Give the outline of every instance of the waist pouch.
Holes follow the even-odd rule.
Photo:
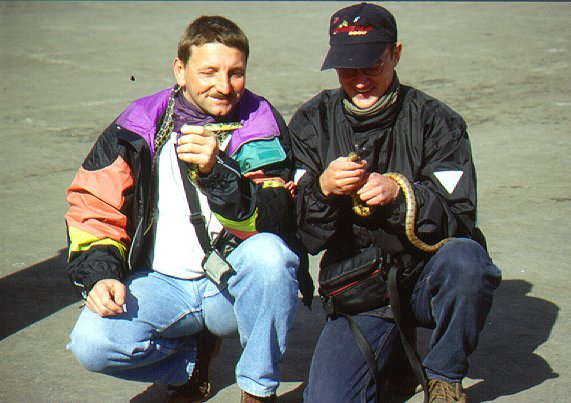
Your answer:
[[[322,265],[319,274],[319,291],[325,311],[329,316],[334,317],[340,314],[352,315],[389,305],[387,285],[387,275],[388,269],[379,247],[373,246],[366,249],[358,254],[342,260]]]
[[[331,318],[343,317],[348,321],[349,327],[357,346],[364,356],[371,372],[371,377],[376,387],[376,402],[383,401],[381,394],[381,380],[375,356],[365,337],[350,316],[380,308],[390,305],[391,315],[398,329],[404,350],[411,366],[412,371],[424,390],[424,402],[428,401],[426,377],[416,347],[414,327],[403,319],[399,286],[405,280],[414,280],[416,272],[409,257],[403,262],[403,255],[395,259],[392,255],[383,256],[379,247],[373,246],[354,256],[322,265],[319,274],[319,292],[326,312]]]

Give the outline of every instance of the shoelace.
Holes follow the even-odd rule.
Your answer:
[[[460,401],[462,394],[460,384],[456,383],[454,384],[438,380],[434,380],[436,381],[429,382],[429,395],[430,397],[429,402],[433,402],[443,400],[447,402],[451,402]]]

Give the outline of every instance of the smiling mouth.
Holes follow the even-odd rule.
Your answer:
[[[356,96],[367,97],[371,95],[371,90],[367,90],[369,91],[356,91],[355,97]]]
[[[374,88],[360,89],[354,88],[354,91],[359,94],[363,94],[370,93],[373,89]]]
[[[216,103],[219,103],[232,104],[234,97],[229,97],[231,96],[226,97],[214,96],[209,97]]]

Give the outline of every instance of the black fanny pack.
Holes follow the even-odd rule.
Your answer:
[[[342,317],[347,320],[352,334],[358,347],[363,354],[371,372],[371,377],[376,386],[376,401],[381,402],[380,376],[373,351],[362,333],[350,316],[367,312],[385,318],[391,317],[399,330],[403,347],[411,366],[412,371],[425,392],[424,401],[427,402],[427,389],[426,378],[415,344],[414,329],[403,320],[399,289],[399,283],[407,280],[414,279],[414,271],[403,270],[402,256],[396,259],[388,255],[383,256],[379,247],[373,245],[357,254],[337,261],[326,262],[330,259],[324,259],[326,263],[321,264],[319,275],[319,291],[326,314],[332,318]],[[387,307],[386,311],[378,309]]]
[[[340,314],[352,315],[368,311],[388,305],[389,301],[387,289],[387,279],[388,267],[379,247],[372,246],[359,253],[342,260],[324,264],[320,267],[319,278],[319,291],[326,313],[334,318]]]

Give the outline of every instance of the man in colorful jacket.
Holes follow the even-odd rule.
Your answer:
[[[232,21],[216,16],[198,18],[188,26],[180,41],[173,68],[177,86],[133,102],[100,136],[68,189],[69,210],[66,216],[69,239],[69,277],[87,303],[74,327],[68,347],[85,368],[129,380],[169,384],[169,393],[193,400],[206,400],[211,393],[208,377],[209,360],[219,345],[215,336],[239,335],[244,350],[236,367],[236,380],[242,391],[242,401],[273,401],[279,382],[278,364],[284,353],[297,302],[298,270],[305,280],[304,296],[311,299],[312,289],[307,276],[307,259],[295,240],[291,205],[290,148],[287,127],[278,112],[264,99],[245,89],[246,64],[249,52],[248,38]],[[196,219],[205,225],[209,244],[214,244],[232,269],[219,285],[207,278],[203,266],[205,252],[198,229],[193,226]],[[196,188],[201,212],[189,207],[190,195]],[[220,124],[233,130],[223,142],[219,132]]]
[[[324,250],[320,273],[320,290],[329,313],[346,308],[347,317],[330,316],[316,345],[304,398],[305,402],[373,402],[388,398],[385,382],[401,370],[395,359],[400,353],[400,336],[418,378],[428,392],[431,402],[466,401],[461,382],[468,370],[468,357],[474,350],[492,304],[493,292],[500,282],[500,272],[481,245],[483,238],[476,227],[476,175],[465,121],[445,104],[414,88],[400,83],[395,70],[401,56],[402,44],[397,41],[397,25],[392,13],[378,5],[362,3],[346,7],[333,14],[330,21],[330,48],[322,69],[336,68],[340,88],[322,91],[304,105],[294,114],[289,125],[297,174],[296,212],[299,235],[312,255]],[[372,280],[384,279],[388,285],[370,298],[361,293],[354,306],[339,308],[339,296],[325,291],[323,280],[341,268],[345,277],[365,252],[381,250],[384,262],[373,267],[381,274]],[[433,329],[429,350],[421,363],[415,358],[411,328],[418,326]],[[347,318],[359,328],[372,350],[367,362],[348,324]],[[353,283],[337,289],[339,293],[368,280],[360,277]]]

